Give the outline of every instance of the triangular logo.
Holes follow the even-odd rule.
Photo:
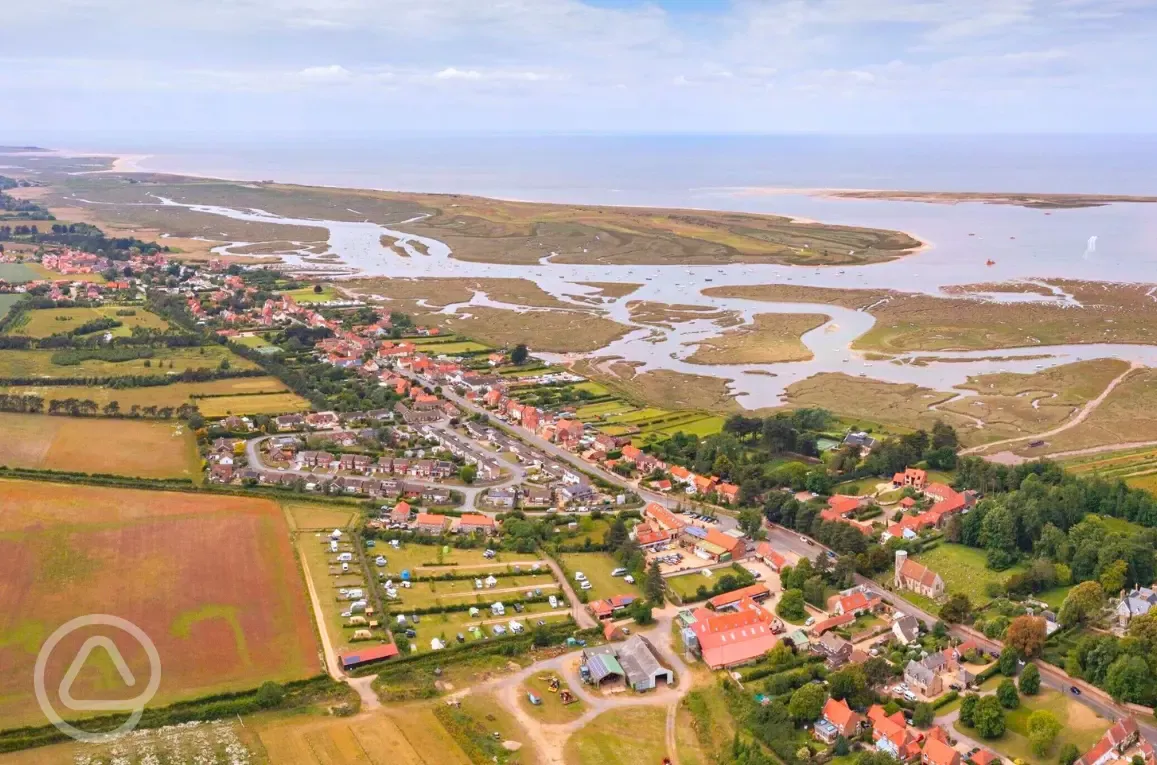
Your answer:
[[[105,650],[126,686],[135,687],[136,679],[113,641],[107,636],[92,636],[85,641],[61,681],[59,689],[59,697],[62,705],[74,711],[122,711],[132,706],[131,702],[120,700],[76,700],[71,694],[72,685],[91,653],[99,647]]]

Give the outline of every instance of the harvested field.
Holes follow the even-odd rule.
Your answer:
[[[24,335],[36,338],[42,338],[53,334],[69,332],[88,322],[100,319],[111,319],[121,322],[122,326],[109,330],[113,336],[129,336],[133,328],[138,327],[160,330],[168,329],[168,325],[162,318],[140,307],[134,306],[130,307],[113,305],[106,305],[95,307],[82,307],[35,309],[27,312],[21,322],[10,330],[12,334]],[[133,310],[135,315],[127,316],[117,315],[117,311]]]
[[[698,342],[696,351],[687,359],[690,363],[709,364],[745,364],[805,361],[812,358],[813,354],[801,341],[802,335],[821,326],[829,320],[828,316],[820,314],[775,314],[755,314],[753,323]]]
[[[362,765],[385,763],[393,765],[471,765],[471,761],[433,714],[429,707],[402,707],[351,719],[312,716],[304,717],[273,718],[256,722],[257,734],[270,763],[284,763],[288,765]]]
[[[154,705],[255,686],[266,680],[285,681],[311,676],[319,670],[318,648],[282,510],[273,502],[261,499],[0,480],[0,578],[7,584],[0,592],[0,663],[9,670],[0,675],[0,718],[9,726],[44,722],[32,694],[31,672],[39,647],[54,627],[82,614],[103,613],[128,619],[146,632],[157,646],[164,672]],[[118,676],[90,663],[80,672],[73,689],[78,698],[117,698],[124,690]],[[82,630],[65,638],[49,660],[47,687],[55,688],[86,636]],[[139,646],[126,635],[114,632],[111,636],[137,678],[148,676],[148,663]]]
[[[289,500],[281,503],[287,514],[291,530],[296,531],[329,531],[348,527],[360,514],[360,509],[354,505],[346,506],[328,503],[313,503],[305,501]]]
[[[200,465],[193,434],[178,423],[98,418],[75,418],[55,416],[0,413],[0,466],[110,474],[144,478],[183,478],[200,479]]]
[[[582,353],[597,350],[631,331],[630,327],[589,312],[548,310],[520,312],[486,307],[471,307],[466,310],[470,317],[448,316],[443,323],[454,331],[495,347],[510,347],[524,342],[533,351],[568,353]]]
[[[285,414],[306,411],[311,407],[307,400],[291,392],[283,392],[255,395],[243,394],[232,396],[216,396],[205,398],[196,398],[195,402],[203,415],[210,418],[234,415]]]
[[[1119,479],[1136,488],[1141,488],[1153,492],[1157,489],[1157,449],[1148,448],[1110,452],[1090,457],[1084,457],[1064,462],[1066,468],[1070,472],[1087,477],[1095,477],[1111,480]],[[1110,519],[1115,522],[1120,519]]]
[[[70,399],[92,400],[102,407],[111,401],[118,401],[122,412],[128,412],[132,406],[178,407],[183,404],[192,402],[202,406],[213,399],[200,398],[204,396],[221,396],[232,397],[249,393],[282,393],[286,390],[284,384],[270,376],[223,379],[198,383],[174,383],[169,385],[131,388],[115,388],[99,386],[9,386],[2,391],[11,395],[34,395],[42,397],[46,401]]]
[[[662,707],[630,707],[602,713],[572,736],[566,744],[565,755],[567,765],[638,765],[642,763],[661,763],[667,753],[665,731],[666,710]]]
[[[868,308],[878,322],[852,344],[857,349],[890,352],[999,349],[1064,344],[1107,343],[1157,344],[1157,303],[1148,296],[1151,285],[1054,280],[1047,282],[1071,294],[1081,307],[1050,303],[1004,303],[874,290],[846,290],[776,285],[708,288],[706,294],[785,302],[830,303],[858,309]]]
[[[88,359],[76,364],[55,364],[52,359],[60,352],[52,350],[0,350],[0,378],[16,378],[39,377],[58,379],[153,375],[159,377],[195,369],[216,369],[226,358],[233,369],[254,369],[256,365],[221,346],[213,345],[197,348],[155,348],[153,358],[112,362],[96,359]]]

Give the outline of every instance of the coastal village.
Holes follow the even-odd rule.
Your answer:
[[[209,414],[215,395],[197,396],[179,420],[194,438],[199,469],[186,488],[216,496],[252,496],[342,509],[351,520],[295,532],[329,677],[357,690],[363,712],[418,698],[433,699],[443,717],[477,692],[513,721],[497,738],[548,747],[551,732],[586,736],[578,721],[656,705],[678,712],[707,699],[724,710],[746,762],[856,762],[861,761],[948,765],[1057,760],[1089,765],[1157,763],[1141,704],[1073,660],[1080,639],[1114,647],[1113,664],[1145,637],[1156,600],[1151,579],[1123,572],[1073,581],[1081,560],[1056,539],[1052,552],[990,572],[985,560],[1000,562],[993,479],[970,479],[951,433],[939,431],[945,445],[901,452],[909,433],[868,433],[841,423],[823,426],[824,450],[784,449],[804,472],[786,481],[744,479],[729,458],[702,460],[589,410],[598,381],[535,358],[531,347],[489,348],[357,296],[268,269],[211,261],[196,267],[154,253],[117,260],[68,249],[38,256],[6,251],[1,262],[38,269],[38,279],[0,283],[0,292],[20,297],[18,313],[55,312],[62,324],[72,309],[114,309],[78,334],[12,335],[5,352],[48,353],[55,343],[88,361],[164,363],[164,353],[129,351],[163,336],[171,348],[214,348],[216,367],[185,372],[185,379],[241,380],[280,376],[298,388],[228,395],[229,406]],[[453,667],[502,645],[517,645],[527,662],[487,670],[480,681],[458,679]],[[786,416],[747,424],[740,414],[703,439],[795,427]],[[122,322],[147,313],[169,329],[123,331]],[[274,394],[295,405],[256,411],[247,399]],[[415,680],[406,667],[434,667],[419,691],[393,691]],[[710,732],[683,721],[685,735],[710,742]],[[514,746],[489,755],[497,762],[516,762]],[[1021,480],[1039,494],[1043,470]],[[748,437],[741,449],[756,451],[761,437]],[[460,732],[459,743],[493,738]],[[558,391],[587,391],[566,401]],[[42,480],[30,470],[13,478]]]

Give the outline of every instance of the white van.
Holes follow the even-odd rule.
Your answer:
[[[344,552],[338,555],[338,561],[345,562],[349,562],[353,560],[353,555],[349,552]]]
[[[627,569],[622,567],[616,568],[610,573],[614,577],[624,576],[627,572]]]
[[[624,581],[628,584],[634,584],[635,580],[633,576],[628,574],[624,577]]]

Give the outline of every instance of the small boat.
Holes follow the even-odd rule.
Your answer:
[[[993,259],[988,259],[986,262],[986,266],[992,266],[996,264],[996,261],[992,260]]]
[[[971,231],[968,235],[968,236],[973,237],[975,236],[975,233],[971,233]]]

